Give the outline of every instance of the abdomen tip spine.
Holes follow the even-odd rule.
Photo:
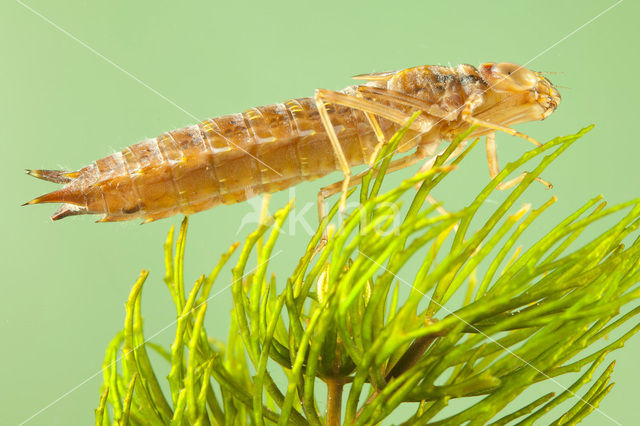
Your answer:
[[[26,169],[25,172],[30,175],[37,178],[48,181],[56,183],[60,183],[64,184],[69,183],[73,180],[79,176],[79,172],[64,171],[56,170],[38,170]]]
[[[81,207],[70,204],[63,204],[51,217],[51,221],[56,221],[64,218],[69,216],[80,215],[88,213],[86,208]]]

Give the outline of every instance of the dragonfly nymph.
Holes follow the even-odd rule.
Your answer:
[[[139,218],[148,222],[178,214],[188,215],[222,204],[238,203],[258,194],[275,192],[338,171],[343,171],[344,181],[319,190],[321,212],[325,197],[341,191],[343,204],[348,187],[358,182],[358,177],[351,177],[350,167],[372,163],[384,143],[417,111],[422,112],[413,123],[397,151],[411,153],[390,163],[389,171],[401,169],[434,156],[441,141],[450,141],[473,125],[478,126],[469,137],[486,136],[490,176],[495,177],[499,172],[494,135],[496,131],[502,131],[538,144],[535,140],[512,129],[513,124],[544,119],[555,110],[560,101],[560,95],[548,79],[538,73],[511,63],[484,63],[477,68],[468,64],[454,67],[420,66],[397,71],[355,76],[366,83],[336,91],[317,89],[314,97],[292,99],[281,103],[249,109],[243,113],[208,119],[192,126],[164,133],[94,162],[78,171],[26,170],[29,175],[64,185],[59,189],[32,200],[25,204],[63,203],[51,218],[56,220],[73,215],[93,214],[102,215],[101,222],[121,221]],[[502,184],[500,188],[511,187],[522,179],[523,175]]]

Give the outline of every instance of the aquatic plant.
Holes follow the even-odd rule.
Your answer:
[[[230,284],[216,279],[239,245],[234,244],[207,276],[203,276],[186,292],[183,275],[187,220],[183,221],[174,247],[174,229],[170,230],[165,246],[166,284],[177,310],[176,337],[169,349],[145,340],[140,300],[147,273],[143,270],[126,303],[125,326],[108,347],[104,363],[104,380],[95,424],[315,424],[374,424],[401,410],[407,424],[453,425],[464,424],[531,424],[539,419],[546,424],[575,424],[595,410],[610,389],[613,364],[599,365],[638,330],[640,263],[640,199],[609,207],[596,196],[549,230],[534,229],[535,243],[519,248],[521,238],[554,203],[554,197],[536,208],[515,203],[548,165],[588,131],[588,127],[573,135],[555,138],[509,165],[460,211],[444,212],[425,202],[428,194],[463,160],[475,142],[455,159],[448,158],[465,135],[450,145],[431,170],[409,178],[388,192],[379,193],[391,156],[404,133],[402,129],[383,149],[375,166],[350,196],[359,190],[360,204],[335,228],[327,229],[338,208],[337,204],[320,225],[286,279],[267,273],[282,228],[292,207],[293,201],[263,221],[241,246]],[[213,290],[233,292],[231,324],[226,342],[208,334],[204,322]],[[485,203],[497,185],[526,163],[532,172],[497,206]],[[545,381],[557,383],[560,392],[542,394],[527,400],[538,384]],[[407,211],[397,208],[403,195],[416,185],[420,185]],[[167,365],[151,365],[149,350],[159,353]],[[611,228],[596,232],[604,219],[618,218]],[[563,388],[559,376],[573,377],[574,383]],[[480,207],[488,211],[488,220],[477,219]],[[594,237],[583,243],[586,228]],[[608,334],[617,336],[603,343]]]

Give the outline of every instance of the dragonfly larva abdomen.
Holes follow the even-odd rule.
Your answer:
[[[338,166],[319,119],[316,107],[311,98],[302,98],[275,105],[253,108],[246,112],[207,120],[196,125],[172,131],[134,145],[97,161],[73,174],[73,178],[60,180],[59,176],[72,175],[57,171],[29,170],[30,175],[66,185],[62,188],[33,200],[29,203],[63,203],[62,207],[52,216],[53,220],[79,214],[105,214],[101,221],[119,221],[141,217],[147,222],[180,213],[192,214],[219,204],[232,204],[262,193],[280,191],[303,181],[318,178],[336,170]],[[356,119],[357,115],[346,116],[342,110],[331,115],[343,138],[342,145],[354,164],[362,164],[364,159],[373,149],[375,138],[370,128]]]

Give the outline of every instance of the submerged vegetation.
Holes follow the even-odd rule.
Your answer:
[[[550,163],[588,131],[588,127],[574,135],[556,138],[507,165],[463,210],[444,214],[424,201],[433,188],[454,169],[444,164],[462,138],[452,143],[430,171],[414,176],[388,192],[379,194],[389,160],[404,132],[400,131],[383,150],[375,167],[380,173],[367,175],[359,188],[360,204],[323,242],[323,232],[339,207],[334,205],[286,279],[267,273],[282,225],[286,221],[292,202],[267,219],[242,243],[230,283],[215,280],[238,246],[233,244],[208,276],[201,277],[189,292],[185,288],[182,269],[188,220],[183,221],[175,246],[171,229],[165,247],[166,283],[177,309],[175,340],[169,349],[144,338],[141,304],[143,286],[148,273],[143,272],[134,285],[126,305],[125,326],[108,347],[104,364],[104,383],[96,414],[96,424],[298,424],[374,424],[401,410],[406,424],[532,424],[539,419],[546,424],[574,424],[595,410],[611,388],[612,363],[601,365],[609,353],[619,348],[640,328],[637,320],[640,274],[640,199],[608,208],[599,196],[586,203],[552,229],[534,232],[537,241],[526,248],[518,247],[520,238],[554,202],[555,197],[535,208],[514,206],[522,194]],[[214,284],[217,292],[231,291],[234,297],[231,324],[225,344],[207,333],[205,319]],[[527,162],[531,172],[478,227],[472,221],[498,184]],[[521,394],[543,380],[554,383],[559,391],[532,398]],[[399,198],[417,184],[421,185],[405,214],[398,209]],[[615,216],[615,226],[596,234],[596,222]],[[155,351],[167,362],[151,364],[148,351]],[[574,383],[564,387],[556,379],[567,374]],[[474,143],[450,164],[462,162]],[[586,229],[595,237],[579,245]],[[603,342],[612,331],[616,338]]]

